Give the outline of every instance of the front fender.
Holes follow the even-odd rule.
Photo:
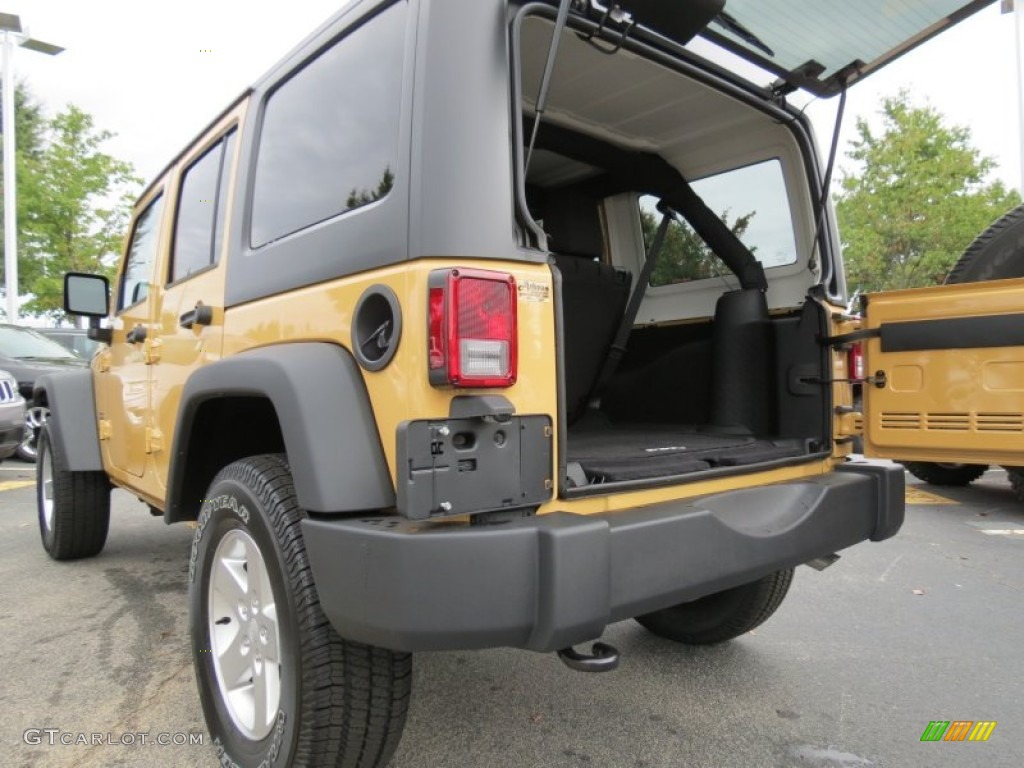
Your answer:
[[[48,424],[51,439],[60,446],[71,471],[103,471],[103,467],[99,441],[93,374],[88,368],[45,374],[35,380],[32,400],[37,403],[45,402],[51,413]]]

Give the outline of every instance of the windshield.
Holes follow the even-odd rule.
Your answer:
[[[64,359],[75,360],[79,358],[60,344],[29,329],[13,327],[0,327],[0,355],[16,359]]]
[[[725,7],[726,20],[716,19],[701,34],[780,74],[796,73],[788,80],[816,91],[835,91],[833,78],[845,68],[859,62],[849,81],[862,77],[936,33],[994,0],[858,0],[728,0]]]

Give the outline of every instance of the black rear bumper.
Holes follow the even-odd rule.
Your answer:
[[[581,515],[559,512],[496,525],[424,524],[390,516],[305,519],[302,527],[322,606],[335,629],[348,639],[406,651],[466,649],[507,646],[548,652],[600,636],[607,624],[735,586],[869,539],[878,541],[896,534],[904,517],[903,468],[864,463],[843,465],[838,471],[816,477],[602,515]]]

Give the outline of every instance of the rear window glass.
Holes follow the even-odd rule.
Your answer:
[[[366,22],[329,47],[272,93],[266,104],[255,175],[250,239],[254,248],[324,220],[385,197],[393,185],[397,157],[406,12],[406,3],[399,2]]]
[[[791,213],[780,162],[774,159],[700,179],[690,184],[711,210],[718,214],[766,269],[794,264],[797,258]],[[685,221],[680,219],[670,225],[663,247],[651,277],[650,285],[655,287],[733,274]],[[645,248],[649,248],[661,219],[656,209],[658,198],[644,194],[639,200]]]

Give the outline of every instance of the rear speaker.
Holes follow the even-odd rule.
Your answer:
[[[367,289],[360,298],[355,308],[352,326],[352,348],[358,362],[365,370],[378,371],[388,365],[397,350],[401,334],[401,311],[396,294],[386,285],[374,285]]]

